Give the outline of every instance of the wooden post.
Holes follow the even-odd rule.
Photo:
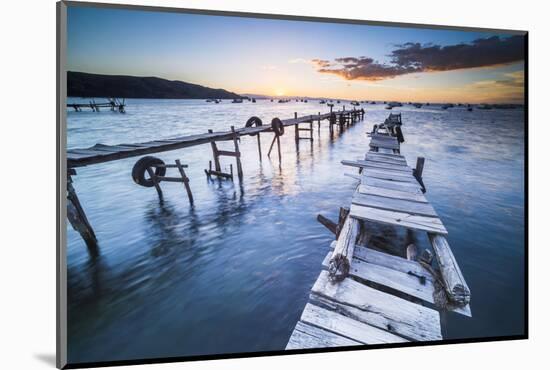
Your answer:
[[[413,175],[421,186],[422,189],[421,189],[424,194],[426,192],[426,188],[423,181],[422,176],[425,159],[424,157],[418,157],[417,160],[416,167],[413,171]],[[397,150],[398,153],[400,151],[398,150]]]
[[[233,139],[235,150],[235,154],[237,165],[237,170],[239,179],[242,179],[243,175],[242,165],[241,163],[239,147],[238,142],[238,136],[235,130],[234,126],[231,126],[231,130],[233,134]]]
[[[259,159],[261,163],[262,160],[261,143],[260,138],[260,133],[258,133],[257,136],[257,140],[259,155]]]
[[[193,198],[189,183],[189,179],[186,175],[182,165],[181,164],[179,159],[176,159],[175,162],[178,169],[182,178],[184,186],[185,186],[186,190],[189,200],[190,204],[193,204]]]
[[[321,115],[319,111],[318,114],[318,130],[320,131],[321,122],[320,115]]]
[[[281,151],[280,140],[278,135],[276,135],[276,139],[277,143],[278,153],[279,165],[281,165],[282,160]]]
[[[150,166],[149,168],[148,166],[147,171],[157,191],[159,198],[159,199],[162,203],[163,199],[163,194],[161,189],[157,178],[154,172]]]
[[[211,141],[211,145],[213,153],[215,168],[216,171],[221,172],[221,166],[220,164],[218,151],[216,143],[213,141]],[[210,128],[208,131],[208,133],[212,133],[213,132]]]
[[[422,178],[423,169],[424,165],[425,159],[424,157],[418,157],[417,159],[415,171],[415,176],[419,178]]]
[[[295,141],[298,142],[299,140],[299,123],[297,123],[294,125],[295,131]],[[294,118],[297,119],[297,112],[294,112]]]
[[[99,254],[96,235],[87,218],[72,184],[72,180],[71,175],[68,175],[67,180],[67,217],[73,228],[76,231],[80,234],[86,244],[90,255],[95,256]],[[73,173],[76,174],[74,171],[73,169]]]

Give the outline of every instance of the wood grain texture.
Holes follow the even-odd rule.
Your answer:
[[[429,217],[438,217],[436,212],[432,206],[428,203],[422,203],[413,201],[383,197],[375,195],[365,194],[356,191],[353,196],[352,201],[353,204],[387,210],[406,213],[414,215],[419,215]]]
[[[322,271],[313,288],[311,293],[325,298],[338,304],[356,309],[351,312],[346,310],[340,311],[342,307],[338,307],[337,311],[347,316],[404,337],[418,340],[441,339],[441,331],[438,311],[434,310],[374,289],[348,278],[339,283],[333,283],[330,279],[327,271]]]
[[[438,217],[428,217],[379,209],[352,204],[350,210],[350,215],[355,218],[397,226],[439,234],[447,235],[447,230]]]
[[[321,348],[346,346],[361,345],[362,343],[344,337],[302,322],[298,322],[292,334],[286,347],[286,350],[297,349],[304,349]]]

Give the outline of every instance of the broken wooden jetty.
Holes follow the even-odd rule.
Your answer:
[[[204,171],[210,180],[214,175],[219,179],[226,179],[233,180],[233,166],[230,164],[230,173],[223,172],[220,161],[221,156],[235,157],[238,178],[242,181],[243,173],[239,143],[242,136],[256,136],[258,144],[259,160],[262,160],[260,134],[272,132],[273,136],[268,154],[269,157],[272,150],[277,143],[279,164],[281,164],[280,136],[284,134],[286,128],[294,125],[294,136],[297,144],[302,138],[313,142],[313,132],[315,122],[319,131],[323,120],[328,121],[330,134],[332,135],[336,125],[342,129],[364,118],[365,111],[360,109],[333,111],[331,106],[330,112],[324,114],[308,115],[299,117],[295,112],[294,118],[284,119],[274,118],[270,125],[264,125],[259,117],[251,117],[242,128],[231,127],[230,131],[221,131],[215,132],[211,130],[205,133],[151,141],[140,143],[126,143],[115,145],[97,144],[88,148],[67,150],[67,181],[68,219],[75,230],[79,232],[93,254],[97,254],[97,239],[80,203],[72,182],[72,177],[76,175],[76,168],[139,156],[144,156],[136,162],[132,171],[132,179],[138,184],[145,187],[155,187],[161,201],[164,197],[160,186],[160,182],[179,182],[184,185],[189,199],[189,204],[193,204],[193,198],[189,184],[189,179],[184,170],[187,166],[176,160],[175,164],[168,164],[156,157],[149,156],[149,154],[170,151],[205,144],[210,144],[213,154],[213,161],[209,160],[209,167]],[[220,150],[216,143],[221,141],[232,141],[234,145],[234,150]],[[181,176],[175,177],[165,177],[167,168],[176,168]],[[300,132],[309,132],[308,136],[302,136]]]
[[[369,150],[363,159],[341,161],[344,165],[358,168],[359,174],[350,175],[359,181],[348,208],[341,208],[339,222],[335,223],[320,214],[318,220],[337,236],[322,264],[324,268],[314,285],[300,319],[290,337],[286,349],[303,349],[442,340],[441,317],[448,310],[471,317],[469,289],[446,238],[447,230],[426,197],[422,177],[424,158],[418,158],[416,169],[409,167],[405,158],[400,153],[402,123],[400,115],[390,115],[383,124],[375,125],[370,137]],[[402,247],[406,258],[371,248],[369,230],[377,224],[427,234],[431,247],[418,256],[415,244]]]
[[[67,108],[71,108],[77,112],[81,112],[83,108],[88,108],[95,112],[100,112],[101,108],[109,108],[110,111],[117,111],[121,113],[125,113],[125,98],[121,101],[116,98],[109,98],[107,102],[100,103],[96,103],[94,99],[93,99],[87,103],[67,103]]]

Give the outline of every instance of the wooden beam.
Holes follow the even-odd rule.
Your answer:
[[[437,234],[429,233],[428,235],[436,257],[446,293],[450,300],[455,303],[461,305],[465,305],[469,303],[471,294],[468,286],[464,278],[457,262],[445,237]]]
[[[329,265],[330,278],[334,281],[341,281],[348,275],[355,246],[359,231],[359,221],[351,217],[347,217],[340,232],[337,241],[336,246],[333,252]]]

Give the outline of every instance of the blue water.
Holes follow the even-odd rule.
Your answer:
[[[337,220],[338,207],[349,204],[356,183],[343,173],[354,171],[339,164],[342,159],[361,158],[369,148],[365,132],[389,114],[381,105],[363,105],[367,112],[364,121],[330,138],[326,121],[319,132],[315,128],[313,144],[304,140],[296,147],[292,128],[282,138],[282,163],[279,168],[276,155],[266,157],[272,134],[262,134],[263,162],[259,161],[255,137],[243,137],[241,141],[244,181],[208,182],[203,170],[212,158],[209,144],[156,155],[167,162],[178,158],[186,164],[196,206],[190,207],[182,184],[162,183],[165,201],[161,205],[154,189],[137,186],[131,179],[131,169],[137,157],[78,169],[73,183],[99,240],[101,255],[92,259],[79,235],[68,225],[68,362],[81,362],[276,350],[283,350],[306,302],[333,236],[315,220],[319,212]],[[471,113],[461,108],[443,110],[435,106],[422,108],[405,107],[392,110],[403,113],[405,142],[401,151],[413,166],[417,156],[425,156],[424,181],[428,190],[427,195],[449,231],[449,241],[472,292],[472,319],[449,312],[443,320],[445,338],[469,338],[523,334],[524,329],[524,110],[475,110]],[[277,116],[282,118],[327,111],[327,107],[316,102],[279,104],[266,101],[238,104],[224,103],[216,105],[192,100],[129,100],[126,114],[108,112],[68,112],[68,148],[138,142],[242,126],[250,116],[257,115],[266,123]],[[381,245],[387,242],[381,234],[373,243]],[[220,148],[232,149],[232,142],[219,143]],[[224,157],[221,165],[227,170],[231,160]],[[418,236],[420,246],[425,248],[425,238]]]

